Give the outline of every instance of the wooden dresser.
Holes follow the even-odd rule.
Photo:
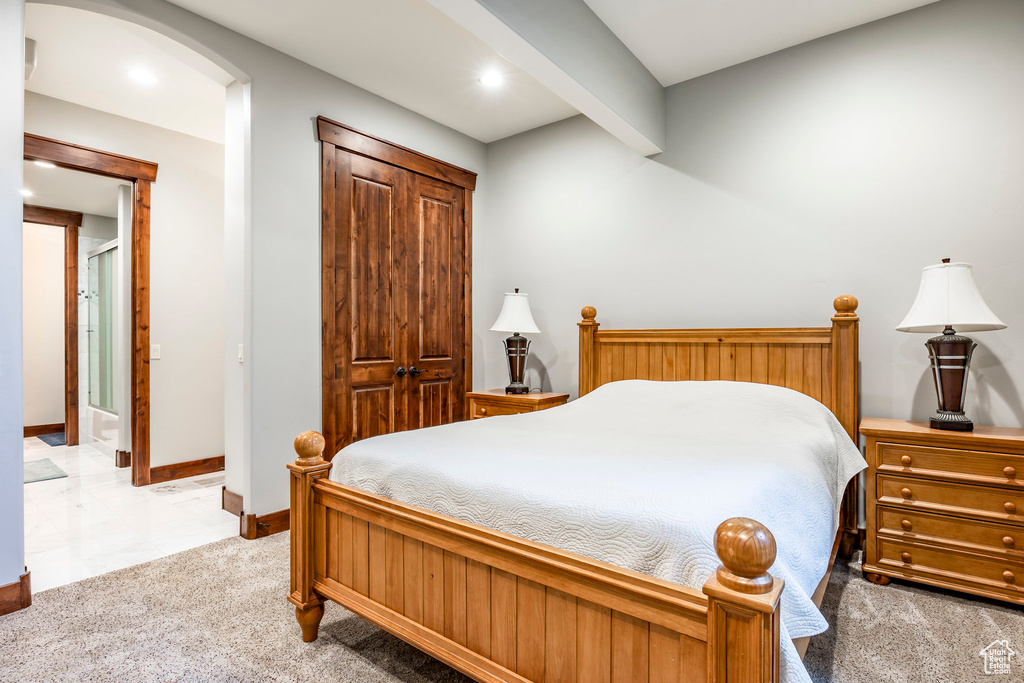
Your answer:
[[[866,579],[885,585],[892,576],[1024,605],[1024,429],[977,426],[972,433],[930,429],[926,423],[865,418],[859,429],[867,440],[866,539],[863,568]]]
[[[498,415],[510,415],[537,411],[565,404],[570,394],[565,393],[533,392],[526,394],[506,394],[503,388],[466,393],[470,403],[470,419],[476,419]]]

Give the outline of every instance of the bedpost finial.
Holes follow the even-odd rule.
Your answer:
[[[593,322],[596,317],[597,313],[596,308],[590,306],[586,306],[582,308],[581,313],[584,322]]]
[[[302,466],[306,466],[318,464],[324,462],[322,455],[326,444],[324,437],[319,433],[315,431],[306,431],[297,436],[294,441],[294,447],[299,458],[296,459],[296,464]]]
[[[858,302],[857,298],[851,295],[841,295],[834,300],[834,308],[837,314],[833,317],[857,317],[856,310],[858,306]]]
[[[723,521],[717,528],[715,538],[715,550],[723,566],[718,569],[717,576],[719,583],[730,589],[746,594],[760,594],[770,592],[775,581],[768,571],[775,561],[777,549],[773,534],[762,524],[749,518],[737,517]]]

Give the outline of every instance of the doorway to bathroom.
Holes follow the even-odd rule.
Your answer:
[[[87,346],[83,374],[87,385],[83,437],[85,442],[114,455],[116,466],[125,467],[131,463],[127,445],[120,437],[124,396],[128,394],[123,383],[123,323],[121,281],[118,238],[103,243],[87,252],[86,288],[81,294],[85,308]]]

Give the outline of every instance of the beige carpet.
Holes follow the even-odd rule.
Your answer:
[[[287,591],[288,534],[281,534],[258,541],[229,539],[149,563],[36,594],[32,608],[0,618],[0,682],[62,681],[270,681],[465,682],[466,678],[334,604],[329,604],[317,643],[302,644],[291,606],[283,599]],[[834,629],[812,640],[806,663],[816,681],[1018,681],[1024,679],[1024,614],[1020,609],[905,585],[875,586],[864,581],[855,568],[837,567],[823,608]],[[1011,676],[984,676],[979,651],[994,640],[1006,638],[1017,651]],[[246,575],[244,584],[235,584],[231,576]]]
[[[1003,603],[895,580],[887,586],[878,586],[865,581],[860,572],[860,557],[858,552],[850,563],[835,567],[821,608],[832,628],[811,640],[805,662],[814,680],[821,682],[966,683],[970,681],[1004,683],[1024,681],[1024,609]],[[986,675],[980,651],[994,641],[1006,639],[1018,655],[1011,659],[1011,675]]]

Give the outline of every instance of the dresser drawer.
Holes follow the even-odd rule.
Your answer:
[[[916,543],[907,543],[878,537],[878,565],[886,569],[892,569],[898,574],[922,574],[966,584],[974,584],[1024,598],[1024,563],[999,558],[963,553]]]
[[[908,541],[936,541],[958,546],[966,549],[1006,555],[1024,563],[1024,528],[1012,525],[980,522],[954,517],[935,515],[911,509],[897,509],[879,506],[877,510],[877,532],[881,534],[903,537]]]
[[[876,490],[878,503],[902,508],[906,507],[978,517],[982,519],[1020,523],[1024,522],[1024,491],[1017,489],[991,488],[897,476],[878,474]]]
[[[886,443],[879,443],[877,447],[878,458],[877,469],[881,471],[920,474],[926,476],[937,476],[986,483],[1024,485],[1024,456],[973,451]]]
[[[471,413],[471,419],[475,419],[500,415],[508,415],[519,414],[525,412],[534,412],[531,408],[506,403],[478,401],[474,400],[472,404]]]

